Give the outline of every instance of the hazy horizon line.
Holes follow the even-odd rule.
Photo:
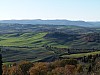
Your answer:
[[[79,20],[66,19],[3,19],[1,20],[0,18],[0,21],[11,20],[61,20],[74,21],[82,21],[89,22],[93,21],[91,22],[96,22],[100,21],[100,20],[81,20],[77,19]]]

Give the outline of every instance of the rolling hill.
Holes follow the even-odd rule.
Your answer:
[[[0,23],[11,23],[15,24],[13,23],[24,24],[35,24],[33,25],[37,24],[41,24],[54,25],[72,25],[77,26],[90,27],[100,27],[100,22],[89,22],[81,21],[77,21],[63,20],[58,20],[60,19],[56,20],[45,20],[37,19],[35,20],[1,20]]]
[[[14,62],[22,60],[27,60],[35,62],[36,61],[41,61],[39,60],[50,58],[50,59],[52,58],[50,57],[55,58],[56,55],[57,59],[60,55],[64,54],[68,54],[68,50],[66,49],[70,48],[68,49],[73,48],[70,51],[70,53],[78,53],[87,52],[96,51],[100,49],[100,43],[99,39],[100,37],[99,32],[100,34],[100,28],[93,28],[85,27],[70,25],[47,25],[41,24],[43,25],[37,24],[36,25],[30,24],[17,24],[1,23],[0,26],[0,47],[2,50],[3,60],[5,63],[8,62]],[[79,48],[81,50],[74,50],[77,48]],[[84,49],[82,51],[80,48]],[[89,49],[91,50],[86,50]],[[74,47],[75,49],[73,49]]]

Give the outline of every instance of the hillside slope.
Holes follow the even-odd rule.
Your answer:
[[[100,27],[100,23],[98,22],[92,22],[78,21],[64,20],[58,20],[60,19],[56,20],[44,20],[38,19],[36,20],[1,20],[0,23],[12,23],[25,24],[35,24],[33,25],[38,24],[42,24],[55,25],[73,25],[77,26],[90,27]],[[99,24],[98,25],[98,23],[99,23]]]

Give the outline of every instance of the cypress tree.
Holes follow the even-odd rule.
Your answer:
[[[2,75],[2,59],[1,48],[0,49],[0,72],[1,70],[0,75]]]

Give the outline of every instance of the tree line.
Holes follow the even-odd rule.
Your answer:
[[[51,62],[33,62],[25,61],[15,62],[10,65],[11,66],[7,65],[3,65],[3,74],[1,75],[93,75],[96,71],[96,74],[94,75],[99,75],[100,73],[100,55],[98,54],[94,54],[96,55],[91,55],[85,56],[81,59],[80,60],[74,59],[62,59]]]

